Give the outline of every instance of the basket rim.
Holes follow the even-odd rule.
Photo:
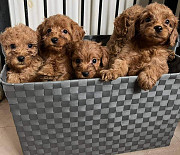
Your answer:
[[[129,79],[129,78],[133,79],[137,79],[138,76],[129,76],[119,77],[115,80],[109,81],[104,81],[99,78],[83,79],[74,79],[70,80],[58,81],[49,81],[39,82],[35,82],[19,83],[9,83],[3,80],[3,77],[6,71],[7,66],[6,63],[3,67],[3,68],[0,75],[0,82],[4,85],[8,86],[12,86],[16,85],[17,86],[25,84],[45,84],[45,83],[49,84],[47,83],[52,84],[57,84],[70,81],[70,82],[85,81],[97,81],[97,80],[101,82],[107,83],[111,83],[111,84],[115,83],[112,81],[116,81],[125,79]],[[180,75],[180,73],[170,73],[166,74],[163,74],[159,80],[158,81],[162,78],[172,76]]]

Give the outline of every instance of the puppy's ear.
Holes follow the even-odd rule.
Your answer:
[[[0,34],[0,44],[1,44],[4,51],[6,54],[6,50],[8,46],[7,47],[6,36],[7,35],[6,32],[4,32]]]
[[[44,26],[45,25],[45,21],[38,26],[36,31],[37,33],[38,47],[41,47],[42,45],[42,39]]]
[[[3,37],[4,39],[3,34],[2,32],[0,35],[0,45],[1,43],[0,48],[2,44],[2,48],[5,49],[5,47],[3,45]]]
[[[109,59],[109,55],[108,50],[106,46],[101,46],[102,56],[101,61],[101,65],[100,63],[101,67],[107,68],[105,67],[108,67]]]
[[[117,34],[125,37],[129,40],[134,37],[137,31],[139,23],[139,16],[135,17],[137,16],[134,17],[135,19],[133,23],[129,23],[129,22],[126,16],[121,16],[121,15],[117,18],[116,19],[114,25],[115,30]]]
[[[122,14],[116,18],[114,24],[114,29],[117,34],[122,36],[126,35],[127,31],[127,25],[128,27],[127,18]]]
[[[69,57],[71,60],[72,57],[72,53],[73,55],[75,48],[76,50],[76,42],[72,42],[74,41],[70,42],[66,44],[65,45],[66,53]]]
[[[140,25],[140,15],[138,15],[137,17],[136,15],[134,22],[129,26],[128,31],[126,35],[126,38],[129,40],[133,38],[136,34],[138,34],[139,29]]]
[[[82,40],[85,34],[85,32],[82,27],[81,27],[76,23],[73,21],[72,23],[71,21],[72,35],[73,41],[75,41]]]
[[[5,38],[6,34],[7,36],[6,31],[7,30],[10,28],[6,28],[5,32],[1,33],[0,36],[0,42],[2,45],[2,47],[5,41],[6,36]]]
[[[136,26],[134,22],[128,29],[128,31],[126,35],[126,37],[128,40],[132,39],[135,35],[136,30]]]
[[[142,7],[138,5],[135,5],[131,7],[126,10],[115,19],[114,25],[114,29],[116,33],[122,37],[124,37],[128,39],[131,39],[134,35],[135,37],[136,29],[136,24],[139,19],[139,16],[142,12],[144,10],[143,7]]]
[[[175,21],[173,30],[170,36],[170,41],[169,39],[170,45],[170,46],[174,46],[177,38],[178,36],[177,28],[178,22],[177,18],[175,16]]]
[[[33,56],[37,56],[39,52],[39,49],[38,49],[38,40],[36,40],[36,42],[35,41],[33,46],[34,46],[34,50],[31,51],[29,54]],[[38,34],[37,31],[35,31],[34,35],[36,35],[38,37],[37,33]],[[36,38],[37,39],[37,38]]]

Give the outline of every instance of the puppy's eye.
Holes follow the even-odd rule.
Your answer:
[[[165,22],[166,25],[167,23],[167,25],[171,22],[167,19]]]
[[[15,49],[16,47],[16,45],[14,44],[12,44],[10,45],[11,49]]]
[[[94,64],[98,61],[94,58],[92,61],[93,64],[94,62]]]
[[[28,48],[32,48],[34,46],[32,44],[28,44]]]
[[[80,59],[76,59],[76,63],[79,64],[80,64],[81,60]]]
[[[150,16],[149,18],[148,16],[145,20],[145,22],[150,22],[151,20]]]
[[[65,28],[63,31],[64,34],[67,34],[68,32]]]
[[[52,30],[49,28],[47,31],[47,33],[50,33]]]

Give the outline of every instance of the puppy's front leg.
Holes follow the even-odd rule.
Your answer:
[[[30,67],[25,69],[21,72],[23,73],[20,73],[21,82],[23,83],[30,82],[34,82],[37,76],[37,72],[34,70],[35,69]]]
[[[8,72],[7,75],[7,82],[10,83],[21,83],[20,76],[18,73]]]
[[[149,90],[153,88],[153,87],[156,83],[159,78],[164,74],[168,73],[168,66],[166,62],[166,60],[164,60],[164,63],[159,61],[159,60],[157,61],[153,61],[153,63],[152,63],[148,66],[143,69],[144,70],[140,72],[138,76],[138,83],[141,88],[145,90]]]
[[[110,80],[114,80],[118,78],[119,77],[121,77],[127,75],[128,71],[128,65],[126,61],[127,60],[116,59],[113,64],[112,64],[110,69],[108,70],[103,70],[100,72],[102,80],[108,81]]]

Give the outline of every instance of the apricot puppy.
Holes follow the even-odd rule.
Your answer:
[[[168,73],[168,66],[167,61],[169,56],[171,52],[168,48],[170,46],[174,46],[176,39],[178,35],[177,30],[178,21],[171,10],[167,7],[165,5],[156,3],[151,3],[153,4],[148,5],[136,19],[135,25],[131,29],[132,31],[128,37],[131,38],[125,44],[121,51],[110,65],[110,69],[101,71],[102,79],[107,81],[109,80],[113,80],[121,76],[132,75],[138,75],[138,83],[141,88],[145,90],[151,89],[155,85],[157,80],[164,74]]]
[[[6,63],[9,67],[9,71],[7,71],[7,82],[12,83],[19,83],[32,82],[39,81],[39,77],[37,76],[37,72],[39,68],[42,64],[42,59],[38,56],[37,41],[37,35],[35,31],[28,27],[22,24],[16,25],[18,26],[7,28],[0,36],[0,41],[2,45],[5,52]]]
[[[105,46],[101,46],[100,44],[93,41],[83,40],[85,41],[81,41],[75,42],[72,44],[71,45],[70,51],[69,53],[71,58],[73,69],[75,73],[75,77],[78,78],[82,79],[89,78],[99,78],[100,76],[100,72],[102,69],[106,69],[108,66],[109,55],[108,54],[107,49]]]

